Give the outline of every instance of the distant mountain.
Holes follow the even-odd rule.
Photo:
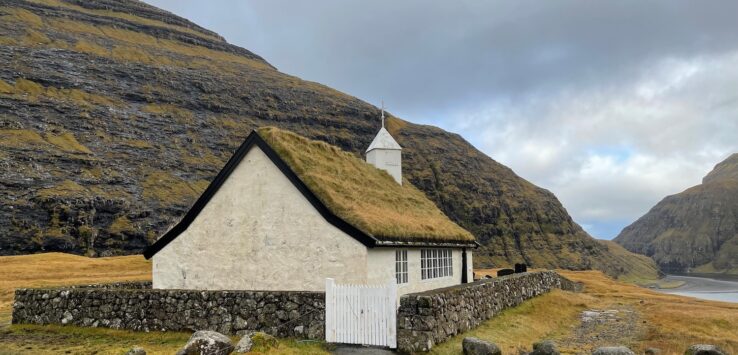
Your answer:
[[[666,197],[646,214],[622,231],[614,240],[630,251],[651,256],[665,272],[729,273],[738,274],[738,154],[734,154],[719,164],[703,179],[702,183],[678,194]]]
[[[138,1],[122,0],[0,0],[0,193],[0,255],[56,251],[95,255],[139,253],[183,214],[251,130],[266,125],[282,127],[313,139],[323,140],[361,156],[380,127],[377,107],[325,86],[281,73],[255,53],[227,43],[222,37],[187,20]],[[578,269],[598,268],[616,276],[624,272],[614,255],[580,228],[552,193],[525,180],[481,152],[457,134],[391,117],[387,127],[403,147],[404,174],[452,219],[472,232],[482,245],[473,256],[478,266],[505,266],[524,261],[533,266]]]

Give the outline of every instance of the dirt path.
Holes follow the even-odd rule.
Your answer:
[[[579,325],[570,336],[560,341],[562,350],[571,349],[578,349],[570,353],[588,354],[596,347],[625,345],[629,347],[638,343],[638,339],[643,335],[645,328],[644,323],[639,313],[630,306],[622,305],[613,305],[603,309],[591,309],[583,311],[580,316],[581,321]]]

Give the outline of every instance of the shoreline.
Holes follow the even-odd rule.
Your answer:
[[[697,276],[690,274],[690,276],[669,274],[662,279],[666,282],[684,282],[681,286],[670,288],[653,288],[659,292],[669,294],[674,294],[702,299],[727,302],[738,303],[738,281],[734,278],[718,278],[713,275],[709,277]]]

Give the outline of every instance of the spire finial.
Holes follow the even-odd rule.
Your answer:
[[[382,99],[381,104],[381,118],[382,128],[386,127],[385,126],[385,122],[384,109],[385,109],[384,105],[384,101]]]

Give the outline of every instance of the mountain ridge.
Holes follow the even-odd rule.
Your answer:
[[[650,256],[658,263],[661,269],[667,272],[725,273],[738,274],[738,154],[733,154],[719,163],[703,179],[702,184],[691,187],[679,193],[667,196],[632,224],[624,228],[614,241],[633,252]]]
[[[219,35],[157,8],[134,1],[28,0],[0,0],[0,60],[9,64],[0,70],[0,162],[5,168],[0,174],[2,204],[0,211],[0,254],[60,251],[92,255],[130,254],[142,251],[183,214],[249,132],[256,127],[272,125],[333,144],[360,157],[378,129],[378,108],[331,88],[281,73],[258,55],[227,43]],[[473,147],[462,136],[430,126],[413,124],[389,114],[387,127],[404,149],[403,164],[405,176],[452,219],[473,233],[482,245],[473,258],[479,266],[504,266],[523,261],[533,266],[578,269],[597,268],[617,277],[623,271],[615,256],[578,226],[551,192],[535,186]]]

